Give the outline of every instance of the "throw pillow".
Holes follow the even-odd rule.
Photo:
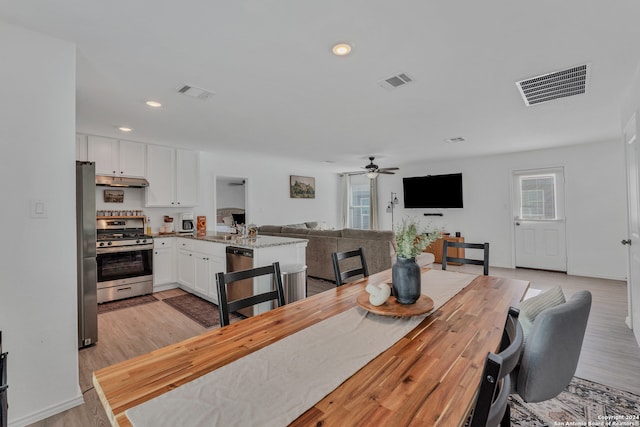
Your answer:
[[[520,309],[519,320],[523,329],[525,341],[533,326],[535,319],[540,313],[546,309],[562,304],[566,302],[565,297],[560,286],[557,286],[521,302],[519,309]]]
[[[319,222],[316,228],[316,229],[321,230],[330,230],[332,229],[327,223],[323,221],[324,222]]]

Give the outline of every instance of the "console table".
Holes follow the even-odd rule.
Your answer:
[[[454,242],[464,242],[464,237],[458,237],[446,235],[441,235],[441,237],[429,245],[423,252],[428,252],[433,254],[435,258],[434,262],[438,263],[442,263],[443,251],[443,241],[446,240]],[[464,248],[450,248],[449,252],[450,256],[460,258],[464,258]],[[453,265],[460,265],[457,263],[450,263]]]

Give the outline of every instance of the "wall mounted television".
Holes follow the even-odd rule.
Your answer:
[[[457,174],[431,175],[419,177],[409,177],[403,178],[404,208],[463,208],[462,172]]]

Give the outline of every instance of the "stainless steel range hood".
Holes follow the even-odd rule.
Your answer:
[[[96,175],[96,186],[119,187],[123,187],[144,188],[149,186],[149,182],[143,178],[119,177],[108,176]]]

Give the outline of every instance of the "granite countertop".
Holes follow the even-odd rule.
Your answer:
[[[189,233],[183,234],[183,233],[171,235],[161,234],[163,235],[154,235],[154,237],[177,237],[190,238],[198,240],[238,247],[252,249],[286,245],[297,244],[309,241],[306,239],[302,239],[285,237],[271,236],[258,236],[254,238],[247,238],[237,237],[236,235],[221,233],[210,232],[205,235],[200,235]]]

